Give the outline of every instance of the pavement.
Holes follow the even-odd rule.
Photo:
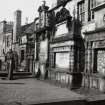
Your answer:
[[[13,72],[13,74],[15,77],[18,76],[22,76],[23,77],[24,76],[28,76],[33,74],[29,72],[23,72],[25,71],[19,72],[20,71],[16,72]],[[5,77],[9,74],[8,73],[7,71],[0,71],[0,77]]]
[[[75,90],[71,91],[70,89],[58,87],[53,85],[50,83],[42,80],[38,80],[34,78],[24,78],[26,79],[22,79],[10,80],[0,79],[0,105],[105,105],[105,94],[98,91],[86,89],[82,88]]]
[[[29,78],[27,79],[8,80],[4,80],[0,79],[0,105],[32,105],[45,104],[45,103],[49,105],[52,105],[48,103],[58,103],[53,105],[64,105],[64,103],[66,103],[65,105],[68,105],[71,101],[72,105],[84,105],[84,96],[71,91],[69,89],[57,87],[48,83],[42,82],[44,81],[37,80],[33,78]],[[63,104],[60,103],[62,102]]]

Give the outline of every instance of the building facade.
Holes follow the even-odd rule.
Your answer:
[[[104,61],[105,61],[104,57],[105,53],[104,48],[104,34],[105,28],[104,30],[105,20],[105,16],[104,12],[105,8],[105,0],[60,0],[56,1],[56,6],[48,10],[48,23],[50,27],[44,30],[48,30],[48,35],[46,39],[48,38],[48,45],[46,44],[48,47],[44,46],[46,51],[46,54],[48,54],[48,68],[46,68],[48,76],[51,80],[55,80],[59,83],[69,84],[78,84],[80,80],[81,85],[80,83],[78,86],[73,86],[73,87],[77,87],[80,85],[85,86],[83,87],[95,88],[99,89],[101,91],[105,91],[104,76],[104,71],[105,73],[104,66]],[[40,51],[38,51],[42,48],[37,46],[41,46],[41,41],[39,41],[40,44],[37,43],[38,37],[36,37],[35,46],[36,51],[35,56],[37,60],[37,58]],[[43,33],[40,37],[40,39],[44,39],[44,37],[41,37],[42,36],[47,35],[40,30],[39,29],[39,33]],[[36,25],[35,26],[40,26],[38,21],[43,20],[40,15]],[[77,79],[82,78],[82,83],[80,79],[76,81],[76,77]],[[37,61],[37,62],[40,67],[40,63],[38,63],[38,59]],[[44,53],[42,57],[45,57]],[[39,67],[37,66],[36,66],[37,69]],[[42,43],[43,47],[44,43]]]
[[[14,22],[5,22],[7,21],[0,22],[0,48],[1,46],[0,52],[1,68],[0,70],[3,71],[7,71],[5,72],[9,71],[5,68],[7,68],[7,64],[5,63],[7,63],[6,59],[7,53],[11,50],[13,51],[15,68],[14,72],[24,71],[25,72],[32,72],[33,68],[34,49],[34,23],[35,22],[24,25],[21,25],[21,12],[22,11],[18,10],[16,12],[15,10],[14,17]]]
[[[47,78],[56,82],[62,85],[63,84],[72,88],[77,88],[82,86],[90,88],[96,88],[101,91],[105,91],[105,65],[104,67],[105,61],[105,34],[104,36],[105,30],[105,0],[56,0],[55,6],[51,8],[47,7],[44,0],[43,3],[38,9],[39,16],[35,20],[35,21],[29,24],[22,26],[21,23],[21,11],[19,10],[15,12],[14,19],[14,25],[9,25],[4,21],[0,23],[0,46],[3,46],[0,52],[1,55],[0,58],[4,60],[4,56],[7,51],[12,48],[16,52],[18,56],[18,71],[26,71],[35,73],[35,76],[43,79]]]
[[[34,22],[25,24],[26,25],[21,25],[21,14],[22,14],[20,10],[17,10],[14,14],[14,20],[13,35],[13,49],[12,47],[13,51],[15,51],[17,53],[18,57],[18,67],[17,71],[27,72],[31,72],[32,74],[33,66],[34,50]]]
[[[69,2],[66,0],[63,2],[57,2],[57,6],[49,10],[48,10],[46,4],[45,6],[45,2],[40,8],[39,6],[39,18],[37,21],[39,21],[39,25],[36,23],[36,27],[39,26],[39,27],[39,29],[36,28],[35,34],[36,32],[36,66],[37,70],[36,71],[39,76],[40,73],[40,77],[45,78],[47,77],[48,78],[52,80],[58,81],[59,83],[67,85],[69,84],[70,88],[76,88],[81,86],[82,79],[82,75],[81,72],[83,72],[84,68],[84,44],[81,35],[80,28],[80,24],[79,20],[75,17],[71,16],[70,11],[65,7],[71,2]],[[41,11],[41,15],[40,13]],[[42,25],[41,23],[42,21]]]
[[[85,25],[83,26],[88,28],[86,29],[85,27],[83,33],[85,36],[85,54],[86,52],[85,57],[86,57],[85,66],[84,82],[84,86],[92,88],[96,88],[102,91],[105,91],[105,86],[104,81],[105,83],[104,77],[105,75],[104,70],[105,72],[104,65],[105,60],[104,57],[105,56],[104,49],[104,39],[105,41],[104,37],[105,37],[104,33],[105,23],[104,18],[105,12],[104,14],[105,8],[105,0],[99,0],[89,1],[85,0],[84,4],[87,3],[88,3],[89,6],[90,4],[91,9],[91,13],[88,9],[88,14],[87,23],[85,19]]]
[[[71,1],[69,2],[65,0],[64,2],[57,2],[57,7],[50,11],[55,13],[54,20],[54,27],[53,27],[51,36],[50,41],[50,52],[49,56],[50,60],[49,69],[49,74],[48,74],[50,79],[53,80],[57,81],[59,83],[67,85],[72,89],[74,88],[78,88],[81,86],[82,80],[82,73],[84,69],[84,44],[83,40],[81,36],[80,28],[81,26],[79,21],[76,17],[75,14],[71,15],[71,14],[67,7],[65,6],[70,5],[68,4],[72,2]]]
[[[23,26],[22,26],[21,30],[22,29],[20,38],[19,39],[19,48],[20,62],[19,60],[20,67],[20,71],[34,72],[31,70],[33,70],[33,66],[34,54],[34,42],[35,44],[34,39],[34,23],[29,23],[31,24],[27,24]]]
[[[13,29],[12,31],[13,27],[13,22],[9,22],[4,21],[0,22],[0,56],[1,68],[0,66],[1,69],[0,70],[3,70],[4,72],[5,68],[5,62],[4,64],[5,60],[5,54],[11,49],[12,45],[12,41]]]
[[[35,40],[36,44],[35,45],[36,49],[35,58],[35,71],[36,77],[39,76],[43,79],[46,78],[46,74],[47,68],[46,70],[49,61],[47,60],[49,60],[48,56],[49,42],[50,32],[49,34],[50,28],[48,22],[48,11],[49,7],[45,5],[47,4],[44,2],[43,3],[38,9],[39,15],[39,17],[35,19]],[[40,71],[40,75],[38,74]]]

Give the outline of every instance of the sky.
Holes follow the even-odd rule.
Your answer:
[[[24,25],[27,19],[25,18],[28,18],[28,23],[33,22],[36,17],[38,17],[38,11],[37,11],[39,6],[43,4],[42,3],[43,0],[0,0],[0,21],[6,20],[7,21],[13,21],[14,19],[14,12],[17,10],[21,10],[22,12],[22,25]],[[55,6],[57,1],[58,0],[45,0],[46,1],[46,5],[50,7],[50,8]],[[73,4],[72,4],[67,7],[69,8],[67,9],[72,10],[73,6]],[[76,3],[77,0],[75,0]]]
[[[13,21],[14,17],[14,12],[17,10],[21,10],[22,12],[22,24],[25,24],[26,20],[26,18],[28,18],[28,22],[32,22],[34,19],[34,18],[38,16],[38,11],[37,13],[38,8],[42,3],[43,0],[0,0],[0,21],[6,20],[7,21]],[[55,0],[46,0],[46,4],[50,6],[51,8],[51,6]]]

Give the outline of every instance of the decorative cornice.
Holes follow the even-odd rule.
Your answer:
[[[104,32],[105,30],[105,28],[103,27],[99,28],[98,28],[92,31],[89,31],[83,33],[85,34],[90,34],[100,32]]]
[[[70,1],[73,1],[71,0],[62,0],[65,1],[61,3],[50,9],[49,12],[52,11],[53,11],[62,6],[65,4],[66,4]]]
[[[67,34],[67,35],[61,37],[53,38],[54,39],[50,42],[53,43],[60,42],[64,41],[73,40],[73,35],[71,35]]]

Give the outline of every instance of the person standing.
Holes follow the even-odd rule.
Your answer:
[[[11,48],[7,55],[8,61],[8,78],[9,80],[13,80],[13,71],[15,67],[13,66],[15,66],[14,63],[15,63],[12,49]]]

